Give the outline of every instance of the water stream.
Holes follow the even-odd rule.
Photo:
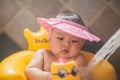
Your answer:
[[[110,38],[103,46],[95,55],[88,65],[87,68],[88,69],[86,73],[86,74],[90,72],[91,70],[92,72],[92,70],[96,64],[98,64],[101,60],[105,59],[103,60],[108,60],[111,55],[114,54],[114,53],[117,49],[118,48],[120,47],[120,29],[118,29],[113,36],[110,37]]]

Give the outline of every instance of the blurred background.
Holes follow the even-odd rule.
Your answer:
[[[37,22],[37,17],[41,17],[48,18],[55,17],[60,11],[69,10],[78,13],[83,19],[86,25],[91,31],[91,32],[95,34],[101,38],[101,42],[97,43],[92,43],[86,42],[86,44],[83,48],[83,49],[91,52],[96,53],[101,47],[115,32],[117,30],[120,28],[120,0],[0,0],[0,61],[1,61],[6,57],[14,53],[15,52],[22,50],[26,50],[27,48],[27,42],[24,37],[23,35],[23,31],[25,28],[29,28],[31,31],[36,32],[40,29],[40,25]],[[110,57],[109,61],[114,67],[116,69],[117,75],[120,75],[120,48]]]

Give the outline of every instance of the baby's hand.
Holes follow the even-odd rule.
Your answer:
[[[52,80],[51,74],[50,72],[48,79],[48,80]]]

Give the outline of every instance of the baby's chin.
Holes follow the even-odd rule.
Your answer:
[[[67,55],[63,54],[65,55],[61,55],[58,57],[65,59],[70,59],[75,58],[70,56],[71,55]]]
[[[61,53],[57,54],[59,53],[55,54],[54,55],[58,58],[70,59],[76,57],[74,55],[70,55],[70,53],[62,53],[64,52]]]

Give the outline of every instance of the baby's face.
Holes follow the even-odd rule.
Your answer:
[[[56,56],[62,58],[71,58],[75,57],[79,54],[81,53],[79,53],[81,48],[83,44],[83,40],[74,36],[71,35],[60,30],[56,28],[54,28],[50,38],[49,41],[49,42],[51,49],[52,53]]]

